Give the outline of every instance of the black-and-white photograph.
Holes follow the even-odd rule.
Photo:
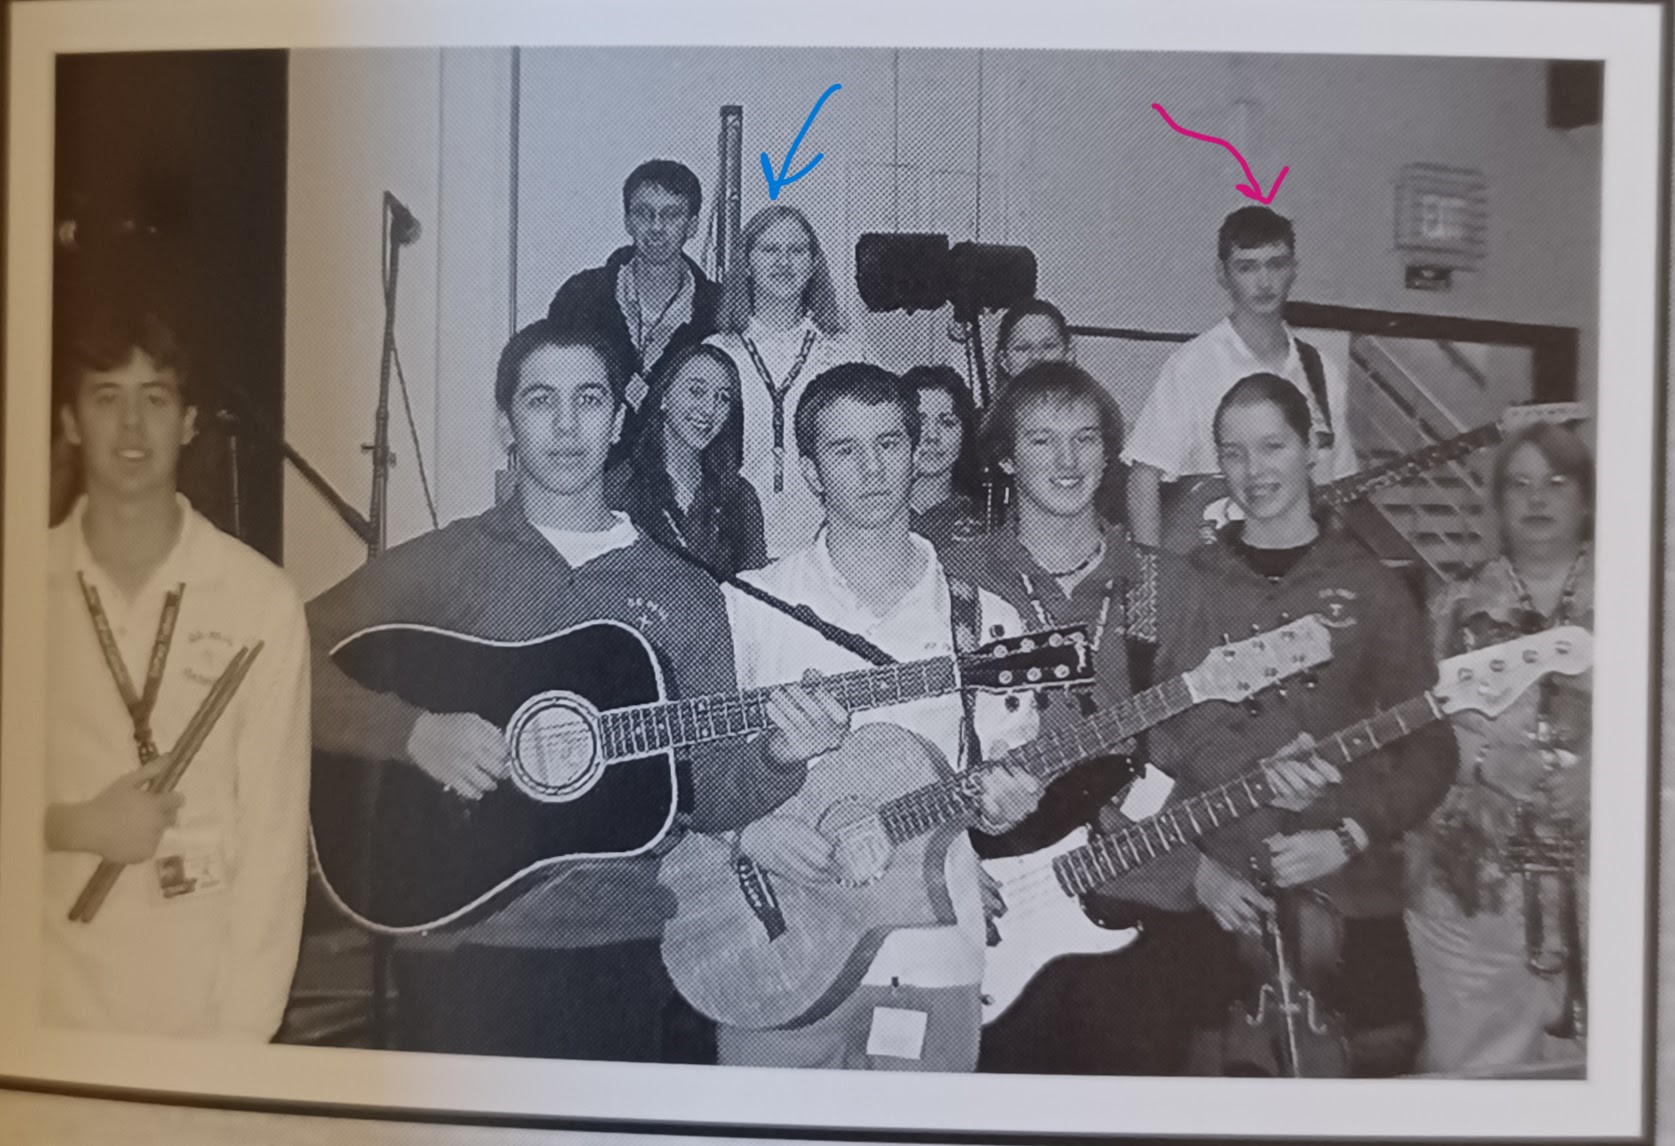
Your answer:
[[[1646,1102],[1653,751],[1655,380],[1659,7],[1510,4],[1217,6],[1222,31],[1055,2],[902,15],[781,14],[759,29],[741,4],[435,8],[404,27],[386,4],[325,30],[275,3],[202,21],[186,3],[13,4],[7,368],[0,1074],[74,1085],[276,1102],[703,1124],[1051,1132],[1631,1134]]]

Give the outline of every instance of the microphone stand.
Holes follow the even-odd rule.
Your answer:
[[[383,280],[385,316],[373,444],[362,447],[372,455],[372,482],[368,531],[366,538],[369,558],[377,556],[387,545],[387,495],[389,472],[395,460],[390,450],[388,429],[390,377],[395,350],[395,320],[401,247],[417,240],[420,226],[412,213],[389,192],[384,191],[384,205],[387,230],[385,234],[388,264]]]

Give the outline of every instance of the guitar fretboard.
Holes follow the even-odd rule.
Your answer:
[[[1378,467],[1334,481],[1317,490],[1316,503],[1333,508],[1340,508],[1366,495],[1403,482],[1447,461],[1458,459],[1499,442],[1504,437],[1502,427],[1497,423],[1491,423],[1421,449]]]
[[[1067,894],[1078,897],[1265,805],[1273,795],[1265,769],[1256,769],[1187,799],[1172,808],[1145,819],[1111,836],[1096,836],[1089,844],[1057,856],[1052,862],[1057,880]],[[1316,743],[1316,753],[1340,768],[1439,719],[1442,715],[1428,692],[1387,710],[1383,710]]]
[[[603,749],[611,760],[622,760],[761,731],[771,726],[765,705],[772,686],[750,690],[611,710],[600,718]],[[921,661],[881,666],[824,677],[819,684],[849,711],[875,708],[955,692],[959,687],[955,657],[942,657]]]
[[[1131,697],[1087,719],[1074,722],[1010,752],[996,763],[1024,769],[1044,782],[1084,760],[1113,751],[1119,744],[1197,703],[1184,678],[1177,678]],[[879,817],[891,841],[899,845],[944,825],[972,817],[979,794],[975,774],[965,772],[909,792],[881,806]]]

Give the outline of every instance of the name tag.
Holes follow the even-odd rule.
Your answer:
[[[879,1006],[874,1008],[871,1028],[866,1048],[868,1055],[916,1060],[921,1059],[929,1014],[923,1011]]]
[[[221,893],[227,885],[227,867],[220,831],[213,828],[172,829],[165,834],[156,855],[151,862],[158,893],[163,902],[181,902]]]

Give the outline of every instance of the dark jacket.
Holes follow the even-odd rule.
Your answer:
[[[755,488],[738,473],[705,475],[691,506],[684,512],[676,500],[667,473],[654,466],[647,466],[645,457],[637,455],[626,459],[606,473],[606,496],[611,507],[627,512],[648,536],[661,544],[689,551],[718,574],[728,576],[767,565],[763,513]],[[648,428],[656,428],[656,418],[648,420]]]
[[[1160,681],[1193,668],[1217,645],[1315,613],[1331,629],[1332,659],[1316,671],[1316,685],[1262,693],[1253,711],[1244,705],[1215,701],[1199,705],[1151,732],[1152,759],[1177,781],[1170,803],[1246,772],[1304,730],[1319,740],[1428,689],[1437,682],[1427,625],[1410,591],[1361,544],[1335,527],[1326,530],[1292,570],[1275,583],[1255,572],[1231,544],[1243,524],[1235,523],[1187,559],[1196,573],[1179,587],[1190,598],[1167,610],[1156,675]],[[1365,830],[1371,845],[1365,854],[1316,884],[1347,917],[1394,916],[1402,911],[1401,837],[1437,807],[1457,768],[1452,728],[1439,722],[1349,764],[1342,780],[1300,813],[1265,807],[1199,840],[1199,849],[1233,873],[1249,878],[1253,859],[1261,875],[1268,875],[1268,835],[1331,827],[1350,817]],[[1199,851],[1187,846],[1101,889],[1115,898],[1188,911],[1198,904],[1192,887]]]
[[[995,594],[1014,606],[1028,630],[1083,624],[1093,639],[1103,611],[1107,620],[1094,657],[1095,680],[1090,690],[1045,691],[1039,695],[1042,735],[1085,719],[1084,694],[1100,710],[1131,696],[1128,639],[1135,627],[1145,578],[1130,535],[1121,526],[1107,526],[1105,557],[1066,595],[1057,581],[1035,561],[1009,524],[954,546],[943,556],[948,573]],[[985,858],[1031,852],[1056,842],[1073,829],[1093,822],[1100,809],[1132,779],[1130,747],[1082,762],[1049,784],[1036,811],[1000,837],[974,836],[974,844]]]
[[[392,694],[375,693],[359,685],[328,659],[330,650],[355,632],[382,623],[426,624],[491,640],[528,641],[591,619],[615,619],[635,626],[662,657],[672,693],[689,697],[737,690],[727,613],[718,586],[643,536],[633,544],[572,568],[526,519],[516,498],[478,516],[454,522],[390,550],[308,604],[313,660],[314,739],[318,749],[374,760],[406,760],[406,744],[421,710]],[[506,947],[581,947],[658,937],[674,906],[672,893],[657,883],[658,859],[650,855],[564,866],[501,911],[447,938]],[[691,825],[699,831],[718,832],[744,826],[771,811],[802,785],[802,768],[778,769],[766,761],[761,741],[732,740],[695,747],[682,771],[683,786],[689,785]]]
[[[687,345],[697,343],[715,333],[721,290],[704,275],[695,261],[683,255],[689,273],[693,276],[694,294],[691,320],[674,329],[659,362],[642,363],[626,319],[617,303],[616,286],[619,270],[633,257],[634,247],[626,246],[614,251],[603,266],[578,272],[562,284],[549,306],[548,319],[582,324],[598,332],[617,353],[626,379],[637,374],[648,381],[664,357]],[[611,463],[619,461],[638,438],[644,405],[628,402],[619,447],[611,453]]]
[[[978,538],[989,530],[979,500],[969,495],[955,490],[948,498],[924,511],[912,511],[910,529],[931,542],[940,554],[945,555],[956,545]]]

